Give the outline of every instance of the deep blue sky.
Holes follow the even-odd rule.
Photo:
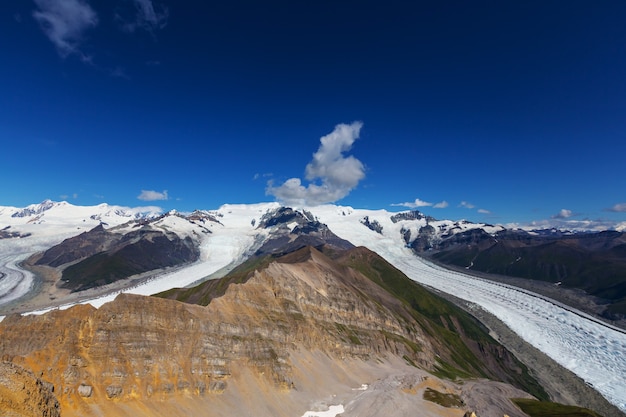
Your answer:
[[[345,186],[337,203],[362,208],[405,209],[397,204],[419,201],[431,203],[418,209],[436,217],[503,223],[595,221],[607,226],[626,221],[626,3],[622,1],[526,1],[522,2],[378,1],[236,1],[220,2],[141,0],[38,0],[0,3],[0,141],[3,159],[0,168],[0,205],[24,206],[47,198],[79,204],[159,205],[167,210],[213,209],[224,203],[250,203],[275,200],[266,190],[293,178],[301,179],[301,187],[335,186],[340,177],[306,177],[307,166],[320,146],[320,138],[334,131],[336,124],[362,122],[356,141],[340,155],[361,161],[364,177]],[[445,200],[447,208],[434,208]]]

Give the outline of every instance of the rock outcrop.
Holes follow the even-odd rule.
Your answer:
[[[60,417],[60,405],[53,393],[53,388],[52,384],[43,381],[35,376],[31,371],[27,370],[20,366],[9,362],[0,362],[0,415],[7,417]]]

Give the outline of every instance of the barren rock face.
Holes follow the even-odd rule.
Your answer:
[[[15,364],[7,362],[0,362],[0,415],[7,417],[56,417],[60,416],[60,407],[58,402],[53,393],[53,387],[49,384],[36,377],[33,373]]]

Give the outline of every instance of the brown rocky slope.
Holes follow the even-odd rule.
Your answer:
[[[38,378],[31,372],[18,365],[8,362],[0,362],[0,414],[4,417],[60,417],[60,408],[59,403],[53,393],[53,388],[51,384],[45,382]]]
[[[267,257],[246,265],[221,280],[210,281],[193,290],[170,291],[166,296],[189,300],[201,294],[206,306],[159,298],[124,295],[98,309],[84,305],[39,316],[8,316],[0,325],[0,350],[5,358],[31,370],[53,384],[64,415],[218,415],[295,416],[318,404],[316,398],[325,404],[348,402],[344,415],[367,415],[357,398],[376,398],[391,390],[413,404],[395,415],[410,415],[418,406],[427,415],[461,415],[470,407],[481,415],[523,415],[506,397],[528,395],[504,383],[486,391],[484,403],[464,391],[462,380],[491,387],[487,379],[504,381],[540,396],[545,396],[521,363],[494,341],[469,316],[414,284],[376,255],[361,247],[330,257],[313,248],[307,247],[279,258]],[[460,399],[452,405],[424,400],[423,393],[428,388]],[[379,380],[385,389],[355,394],[354,387]]]

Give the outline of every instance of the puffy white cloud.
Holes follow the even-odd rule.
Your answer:
[[[565,219],[569,218],[573,216],[573,212],[571,210],[565,209],[561,209],[558,213],[552,216],[553,219]]]
[[[38,9],[33,12],[33,16],[39,23],[43,31],[54,45],[61,56],[66,57],[71,54],[76,54],[84,61],[90,61],[90,58],[80,51],[79,47],[83,37],[84,32],[90,28],[95,27],[98,23],[98,18],[96,13],[87,3],[82,0],[34,0]]]
[[[618,203],[620,204],[616,204],[608,210],[610,211],[617,212],[626,212],[626,203]]]
[[[365,176],[365,167],[360,161],[352,156],[344,156],[344,152],[349,151],[355,141],[359,136],[362,122],[354,122],[350,124],[340,124],[329,134],[320,139],[320,147],[313,155],[312,161],[307,164],[305,171],[305,177],[310,183],[305,186],[299,178],[292,178],[277,187],[270,180],[266,189],[266,194],[272,195],[284,204],[299,206],[311,206],[334,202],[348,195]]]
[[[151,190],[142,190],[138,197],[137,197],[139,200],[146,201],[168,200],[168,194],[167,190],[162,191],[164,192],[159,192]]]
[[[446,200],[442,201],[433,205],[433,208],[446,208],[450,205],[449,204]]]

